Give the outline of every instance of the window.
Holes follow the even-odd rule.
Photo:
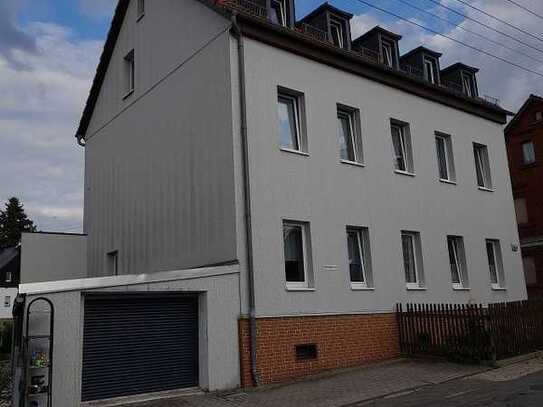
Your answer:
[[[537,270],[535,260],[535,258],[526,256],[522,258],[525,277],[527,287],[528,286],[534,286],[538,285]]]
[[[304,124],[302,120],[303,116],[303,96],[295,92],[279,89],[278,96],[279,141],[281,148],[289,150],[300,151],[305,151],[305,136],[303,132]]]
[[[344,48],[344,41],[343,26],[341,22],[337,20],[331,18],[330,23],[330,27],[331,37],[332,43],[338,47],[343,48]]]
[[[500,241],[496,240],[486,239],[486,248],[488,260],[490,276],[491,287],[495,289],[504,287],[504,278],[503,263],[501,253]]]
[[[338,105],[337,109],[338,129],[338,138],[341,160],[352,162],[363,163],[362,144],[360,126],[360,116],[358,110]]]
[[[439,133],[436,133],[436,145],[438,165],[439,176],[440,180],[454,182],[456,179],[453,155],[452,150],[452,143],[451,136]]]
[[[133,93],[135,86],[135,68],[134,53],[134,49],[126,55],[124,59],[125,63],[125,97]]]
[[[317,359],[318,355],[317,348],[316,344],[304,344],[300,345],[296,345],[295,347],[295,351],[297,360],[308,360]]]
[[[420,288],[423,287],[422,253],[420,239],[420,234],[416,232],[411,232],[403,231],[401,236],[402,238],[402,244],[403,260],[406,284],[408,289]]]
[[[360,288],[366,288],[371,286],[371,266],[370,249],[368,231],[366,228],[347,227],[347,242],[348,254],[349,270],[351,286],[353,289]]]
[[[517,223],[520,225],[527,224],[528,222],[528,217],[527,202],[525,198],[516,198],[514,201]]]
[[[539,111],[535,113],[535,120],[538,121],[542,121],[543,119],[543,112]]]
[[[467,279],[467,268],[465,256],[465,250],[463,240],[463,238],[458,236],[447,236],[447,242],[452,281],[453,288],[458,289],[467,288],[469,285]]]
[[[286,7],[285,0],[271,0],[271,20],[272,22],[283,26],[287,26],[287,20]]]
[[[12,272],[6,272],[6,280],[4,280],[8,283],[12,282]]]
[[[116,276],[119,275],[118,260],[118,251],[113,251],[108,253],[107,254],[107,269],[108,275],[112,276]]]
[[[424,66],[426,78],[426,80],[430,82],[430,83],[437,84],[438,82],[438,72],[437,63],[435,59],[433,58],[425,57],[424,60]]]
[[[461,74],[462,78],[462,82],[463,90],[465,94],[472,97],[476,97],[477,93],[474,78],[472,74],[469,74],[464,72]]]
[[[138,0],[137,3],[137,11],[138,21],[144,16],[145,12],[145,0]]]
[[[308,254],[310,250],[308,225],[304,223],[285,221],[283,225],[284,255],[286,280],[287,289],[305,288],[309,288],[308,274],[309,269]]]
[[[413,165],[410,133],[408,124],[402,123],[392,120],[391,123],[391,129],[394,154],[394,167],[396,171],[402,172],[413,173],[414,170]]]
[[[11,297],[9,296],[5,296],[4,304],[5,308],[9,308],[11,305]]]
[[[474,150],[474,154],[476,171],[477,184],[480,188],[487,189],[491,189],[492,185],[488,152],[487,146],[475,143],[473,146]]]
[[[394,45],[391,43],[387,41],[382,41],[382,47],[383,63],[387,66],[392,68],[394,64]]]
[[[536,162],[535,151],[534,145],[532,141],[530,141],[522,143],[523,164],[526,165],[532,164]]]

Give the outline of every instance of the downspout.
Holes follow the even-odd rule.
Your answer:
[[[237,13],[234,11],[231,17],[233,32],[238,42],[238,63],[240,90],[240,112],[243,165],[243,171],[245,218],[245,225],[247,260],[249,301],[250,346],[251,375],[254,386],[259,386],[259,381],[257,367],[257,353],[256,355],[257,344],[255,294],[254,273],[253,248],[252,243],[252,229],[249,168],[248,147],[248,140],[246,99],[244,43],[243,36],[237,21]]]

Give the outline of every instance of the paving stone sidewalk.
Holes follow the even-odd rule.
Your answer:
[[[461,365],[437,361],[427,361],[404,360],[396,362],[357,369],[277,387],[245,392],[241,391],[228,394],[210,394],[187,396],[171,399],[166,399],[143,403],[122,405],[125,407],[247,407],[251,406],[264,407],[345,407],[358,402],[388,395],[427,385],[442,383],[457,378],[479,373],[488,369],[478,366]]]

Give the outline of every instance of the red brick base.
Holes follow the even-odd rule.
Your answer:
[[[370,362],[394,358],[400,355],[398,326],[394,314],[381,314],[348,315],[330,316],[312,316],[257,319],[257,369],[261,384],[277,383],[291,379],[318,373],[326,370],[351,367]],[[251,387],[249,319],[241,319],[239,323],[241,382],[243,387]],[[315,344],[317,348],[317,358],[312,360],[297,360],[295,347],[302,344]]]

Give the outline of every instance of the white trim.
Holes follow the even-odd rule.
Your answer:
[[[284,152],[296,154],[307,157],[308,157],[311,155],[307,152],[306,152],[299,150],[292,149],[285,147],[279,147],[279,150]]]
[[[491,290],[494,291],[507,291],[507,287],[500,286],[499,284],[491,284]]]
[[[478,189],[482,191],[489,192],[494,192],[496,191],[492,188],[482,187],[483,186],[478,186]]]
[[[360,162],[356,162],[348,160],[340,159],[340,163],[348,165],[351,165],[361,167],[365,167],[366,165],[364,163]]]
[[[453,185],[457,185],[457,182],[455,181],[448,180],[440,178],[439,177],[439,181],[442,183]]]
[[[374,287],[370,287],[365,283],[355,282],[351,282],[351,287],[350,287],[352,291],[375,291],[375,289]]]
[[[303,151],[302,138],[302,131],[300,109],[300,96],[296,96],[288,93],[284,91],[279,90],[278,95],[278,103],[281,103],[279,99],[284,99],[290,101],[292,104],[294,112],[294,123],[296,131],[295,137],[298,148],[298,150],[286,147],[280,146],[280,148],[285,148],[290,151]]]
[[[285,251],[285,240],[284,235],[285,227],[300,227],[302,236],[303,266],[304,280],[300,282],[296,281],[292,282],[286,280],[286,268],[285,271],[285,286],[288,291],[307,290],[314,290],[314,287],[309,287],[309,272],[308,268],[310,263],[309,260],[309,247],[307,243],[308,235],[308,225],[306,222],[302,222],[284,219],[282,224],[283,244],[283,263],[285,268],[286,264]]]
[[[308,317],[331,316],[354,315],[388,314],[394,313],[396,312],[395,307],[392,307],[388,309],[362,310],[351,310],[342,312],[338,311],[322,312],[304,312],[288,314],[269,315],[265,314],[257,314],[256,318],[266,319],[279,318],[295,318]],[[247,315],[242,315],[243,318],[247,318]]]
[[[453,285],[453,291],[469,291],[472,289],[469,287],[459,286],[454,284]]]
[[[233,274],[239,274],[239,264],[232,265],[202,268],[197,268],[181,270],[165,271],[134,275],[125,275],[79,279],[37,283],[19,284],[19,292],[30,295],[60,292],[90,290],[123,286],[182,280],[187,280]]]
[[[418,283],[407,283],[406,285],[406,289],[409,291],[426,291],[427,289],[427,287],[418,285]]]
[[[395,168],[394,173],[398,174],[403,175],[414,177],[416,176],[416,173],[412,172],[399,170],[396,169]]]
[[[291,292],[314,292],[317,290],[314,288],[306,286],[300,286],[299,287],[291,284],[292,283],[288,283],[286,286],[286,291]]]

